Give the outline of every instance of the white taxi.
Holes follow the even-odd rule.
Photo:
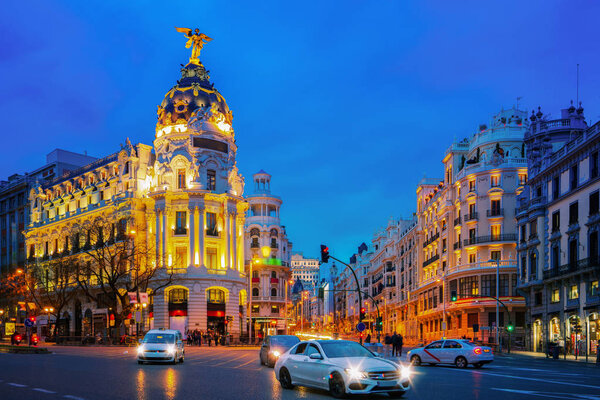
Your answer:
[[[184,347],[180,331],[176,330],[155,329],[147,332],[137,348],[137,361],[139,365],[145,362],[168,362],[175,364],[178,362],[184,362]]]
[[[407,358],[413,365],[417,366],[423,363],[428,363],[432,365],[439,364],[453,364],[460,368],[466,368],[470,363],[476,368],[480,368],[485,364],[493,362],[494,358],[491,347],[481,346],[469,340],[457,339],[446,339],[432,342],[426,346],[414,349],[407,353]]]
[[[275,375],[279,380],[283,388],[290,389],[297,385],[307,386],[329,390],[332,396],[338,398],[343,398],[348,394],[377,394],[386,393],[393,398],[400,398],[410,389],[410,368],[378,357],[356,342],[341,340],[311,340],[300,342],[279,357],[275,365]]]

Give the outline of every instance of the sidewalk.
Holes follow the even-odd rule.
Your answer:
[[[541,359],[546,359],[556,361],[562,361],[579,362],[586,363],[585,354],[584,356],[580,356],[576,359],[574,355],[566,355],[566,360],[564,355],[559,356],[558,360],[555,360],[551,357],[546,357],[545,353],[526,351],[511,351],[510,354],[505,352],[500,354],[494,354],[500,357],[515,355],[526,357],[529,357]],[[589,355],[587,363],[590,364],[596,364],[596,355]]]

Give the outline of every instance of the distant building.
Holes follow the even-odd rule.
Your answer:
[[[55,149],[46,156],[46,164],[28,173],[11,175],[7,181],[0,181],[0,275],[5,274],[18,268],[24,268],[26,258],[25,239],[22,233],[29,222],[29,191],[37,182],[42,183],[50,182],[60,177],[64,174],[96,160],[96,158],[60,149]]]
[[[291,272],[294,280],[298,279],[302,281],[304,289],[313,293],[319,282],[320,262],[317,258],[305,258],[302,252],[296,252],[291,255]]]
[[[550,120],[539,110],[530,117],[530,126],[525,138],[528,152],[529,180],[526,188],[520,196],[517,214],[519,237],[517,249],[520,262],[520,288],[528,300],[528,314],[531,331],[528,345],[533,351],[546,352],[550,343],[566,348],[568,353],[595,354],[600,336],[600,292],[599,288],[600,266],[598,257],[600,221],[599,193],[600,187],[599,155],[600,147],[600,122],[590,127],[586,124],[581,104],[577,110],[573,104],[568,108],[562,110],[560,119]]]

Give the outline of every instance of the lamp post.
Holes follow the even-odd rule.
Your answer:
[[[491,263],[496,262],[496,267],[497,265],[496,272],[496,333],[495,338],[496,344],[500,351],[499,334],[499,299],[500,295],[499,290],[499,275],[500,263],[500,259],[490,259],[489,262]]]
[[[288,335],[288,285],[293,285],[293,280],[289,279],[289,281],[286,277],[285,286],[285,312],[284,317],[285,335]]]

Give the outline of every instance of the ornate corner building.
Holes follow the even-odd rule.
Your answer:
[[[159,105],[153,146],[126,142],[118,152],[31,188],[29,195],[31,220],[26,229],[26,250],[30,264],[40,267],[60,255],[74,256],[82,263],[90,263],[89,250],[100,243],[129,240],[133,249],[146,249],[141,260],[128,260],[159,270],[148,286],[149,304],[143,311],[143,327],[169,327],[183,331],[197,329],[239,335],[247,329],[245,321],[248,298],[247,261],[256,249],[254,240],[270,249],[269,258],[284,260],[277,267],[269,265],[269,280],[262,289],[269,301],[281,305],[291,246],[279,221],[280,200],[262,187],[246,201],[244,197],[244,181],[236,165],[237,147],[232,122],[232,114],[224,98],[209,80],[208,72],[199,60],[198,43],[193,42],[195,52],[187,65],[181,68],[181,78],[166,94]],[[78,336],[109,326],[110,310],[82,295],[77,296],[58,318],[65,331]],[[99,221],[112,221],[94,237],[72,233],[80,229],[92,226]],[[259,173],[255,177],[255,184],[262,184],[268,175]],[[251,206],[247,225],[245,215]],[[284,318],[280,310],[276,318]],[[272,287],[278,290],[273,297]],[[191,31],[187,36],[193,41]]]

